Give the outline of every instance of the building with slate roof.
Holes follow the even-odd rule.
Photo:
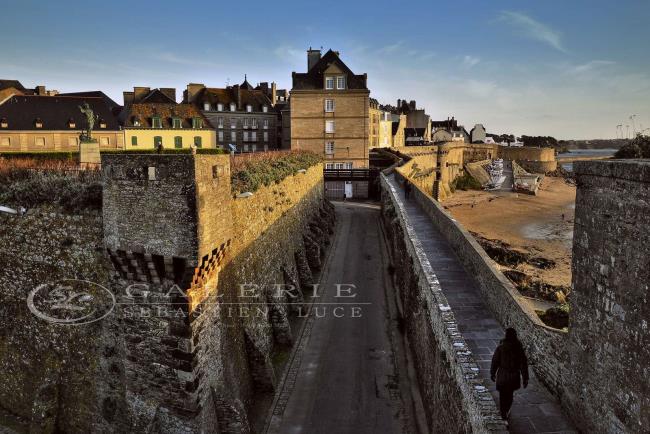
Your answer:
[[[43,87],[39,86],[35,92],[29,92],[18,83],[11,84],[12,94],[0,101],[0,152],[5,151],[78,151],[80,134],[87,128],[86,116],[78,108],[86,102],[98,117],[93,135],[103,149],[123,148],[124,138],[118,120],[105,98],[92,96],[62,95],[49,96]]]
[[[281,108],[286,104],[275,104],[278,100],[275,84],[262,83],[255,87],[251,86],[246,77],[243,83],[223,88],[213,88],[197,83],[189,83],[184,93],[184,102],[192,104],[199,109],[215,128],[217,145],[227,148],[232,144],[238,152],[252,152],[279,149],[281,145]]]
[[[291,149],[302,149],[312,151],[324,156],[326,168],[366,168],[369,163],[369,93],[366,74],[355,74],[340,58],[338,52],[330,50],[321,56],[321,51],[309,49],[307,53],[307,72],[301,73],[292,72],[292,88],[290,94],[291,118]]]
[[[194,146],[198,148],[216,148],[215,128],[195,105],[186,103],[180,104],[176,102],[176,90],[172,88],[164,88],[152,89],[148,87],[134,87],[133,91],[124,92],[124,107],[120,115],[120,120],[124,128],[125,141],[127,150],[147,149],[154,149],[161,144],[163,148],[174,148],[179,149]]]

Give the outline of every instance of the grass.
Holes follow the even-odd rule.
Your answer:
[[[450,186],[451,191],[453,192],[457,190],[464,190],[462,191],[471,190],[481,190],[482,188],[481,184],[474,178],[468,173],[464,173],[464,174],[460,176],[453,180]]]
[[[290,152],[267,152],[237,155],[231,159],[231,176],[232,184],[231,189],[233,194],[244,192],[253,192],[264,186],[269,186],[275,183],[279,183],[288,176],[296,174],[299,170],[306,169],[322,162],[321,157],[314,153],[305,151],[292,151]]]

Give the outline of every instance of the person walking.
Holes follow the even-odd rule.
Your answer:
[[[499,400],[501,417],[507,421],[513,401],[513,392],[521,387],[520,378],[523,383],[523,388],[527,387],[529,379],[527,358],[522,345],[517,336],[515,328],[508,328],[505,333],[505,337],[495,351],[492,359],[490,372],[492,381],[496,381],[496,387],[499,392]]]

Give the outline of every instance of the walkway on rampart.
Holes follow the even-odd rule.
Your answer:
[[[431,221],[429,216],[425,213],[413,198],[406,200],[402,189],[392,175],[387,179],[395,189],[407,212],[407,216],[419,239],[430,263],[439,280],[443,292],[454,314],[460,330],[480,367],[480,377],[484,378],[498,406],[498,394],[489,374],[492,355],[504,334],[504,330],[493,316],[483,300],[477,285],[466,272],[453,250]],[[516,433],[562,433],[575,432],[562,412],[558,402],[537,379],[531,367],[529,388],[517,390],[511,413],[509,431]]]

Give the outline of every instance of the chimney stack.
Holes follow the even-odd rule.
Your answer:
[[[39,96],[46,96],[46,88],[44,85],[40,85],[36,87],[36,94]]]
[[[235,96],[237,103],[237,110],[241,110],[242,109],[241,96],[240,86],[237,84],[233,86],[233,90],[235,94]]]
[[[187,86],[185,93],[184,91],[185,97],[185,102],[190,103],[194,103],[197,96],[199,92],[205,88],[205,84],[195,83],[189,83]]]
[[[416,110],[416,102],[415,100],[411,100],[409,103],[409,107],[413,110]]]
[[[308,71],[311,70],[314,65],[320,60],[321,56],[321,50],[314,50],[310,47],[307,53],[308,67]]]
[[[271,85],[271,96],[272,104],[275,105],[277,101],[277,86],[275,82],[272,82]]]
[[[134,87],[134,98],[133,102],[135,103],[139,103],[142,99],[150,93],[150,88],[148,87]]]
[[[126,107],[131,105],[134,101],[134,92],[126,91],[124,91],[123,94],[123,98],[124,106]]]

